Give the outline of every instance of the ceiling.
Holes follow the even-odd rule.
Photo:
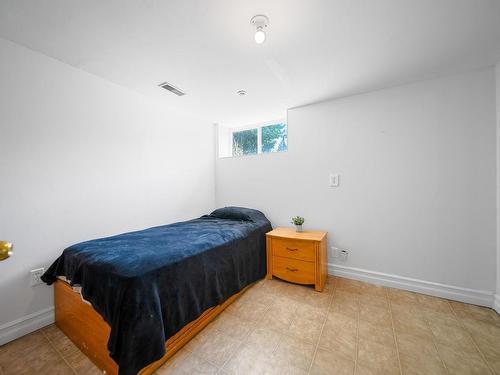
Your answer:
[[[404,83],[491,65],[500,60],[500,0],[213,0],[0,0],[0,36],[158,100],[169,108],[225,125],[242,125],[282,117],[286,109],[332,98],[345,96]],[[265,44],[257,45],[253,39],[253,29],[249,21],[255,14],[266,14],[270,20]],[[186,96],[178,97],[157,87],[165,80],[187,92]],[[241,88],[249,93],[243,97],[235,95]]]

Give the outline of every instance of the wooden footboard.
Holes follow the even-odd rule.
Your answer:
[[[73,290],[68,283],[59,280],[54,284],[55,302],[55,316],[56,324],[82,352],[86,354],[103,372],[109,375],[118,375],[118,366],[110,357],[107,348],[107,344],[110,332],[110,327],[94,309],[91,305],[83,302],[79,294]],[[166,342],[166,354],[159,360],[148,365],[139,372],[140,375],[150,375],[172,356],[247,289],[248,287],[226,300],[223,304],[208,309],[197,319],[184,327]]]

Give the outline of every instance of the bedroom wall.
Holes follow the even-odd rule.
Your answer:
[[[329,244],[350,250],[348,261],[343,263],[329,255],[330,271],[340,275],[491,306],[495,289],[496,263],[495,77],[493,67],[483,70],[431,80],[288,110],[289,149],[287,153],[216,159],[216,206],[239,205],[258,208],[267,214],[274,226],[287,226],[293,215],[305,216],[305,228],[328,230]],[[328,186],[330,173],[340,173],[340,185],[337,189]]]
[[[195,217],[214,209],[214,162],[211,156],[214,152],[213,125],[176,114],[143,96],[0,38],[0,239],[12,241],[15,247],[13,257],[0,263],[0,344],[49,322],[53,319],[52,288],[44,285],[29,286],[29,270],[41,267],[47,267],[67,245],[81,241]]]

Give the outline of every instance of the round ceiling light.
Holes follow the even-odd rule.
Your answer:
[[[266,34],[264,30],[264,29],[268,27],[269,23],[269,20],[267,16],[263,15],[256,15],[250,21],[253,26],[255,26],[256,30],[254,36],[255,42],[258,44],[263,44],[266,39]]]
[[[266,36],[265,32],[261,29],[257,29],[254,35],[255,42],[258,44],[262,44],[265,40]]]
[[[235,93],[239,96],[244,96],[248,93],[244,90],[239,90]]]

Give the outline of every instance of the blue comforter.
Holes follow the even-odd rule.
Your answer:
[[[271,230],[271,224],[261,212],[244,208],[228,207],[192,220],[80,243],[67,248],[41,278],[48,284],[54,283],[57,276],[65,276],[73,284],[81,285],[83,296],[105,320],[112,327],[108,347],[111,357],[119,364],[119,375],[134,375],[145,366],[165,355],[165,342],[185,325],[199,317],[208,308],[218,305],[251,283],[265,276],[266,268],[265,233]]]

